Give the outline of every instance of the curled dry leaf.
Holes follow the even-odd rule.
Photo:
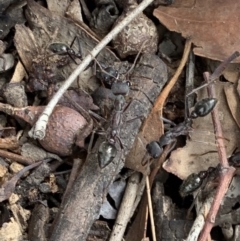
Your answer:
[[[169,160],[165,162],[163,166],[165,170],[172,173],[182,179],[186,179],[190,174],[199,172],[206,169],[211,166],[215,167],[219,162],[219,157],[217,152],[217,148],[215,142],[215,138],[211,115],[207,115],[207,116],[200,118],[195,119],[193,122],[193,132],[190,133],[190,139],[186,141],[186,146],[179,148],[171,153]],[[217,82],[215,85],[218,101],[218,103],[215,108],[218,108],[219,116],[223,131],[223,137],[228,157],[229,155],[230,157],[236,147],[240,147],[239,143],[240,143],[239,127],[237,125],[229,109],[225,96],[224,92],[224,88],[228,88],[232,83],[221,82]],[[199,100],[207,97],[206,90],[206,89],[199,91]]]
[[[186,38],[190,38],[196,47],[193,49],[195,54],[201,56],[217,60],[223,60],[239,49],[239,32],[240,34],[239,19],[240,3],[233,0],[227,1],[221,1],[215,0],[203,1],[198,0],[194,1],[191,1],[190,5],[186,6],[183,1],[176,7],[158,7],[154,12],[154,16],[158,18],[161,23],[166,26],[169,30],[181,33]],[[239,58],[234,61],[240,63]]]
[[[92,17],[90,22],[90,26],[100,37],[104,37],[110,30],[112,26],[118,17],[119,15],[119,11],[114,1],[112,0],[107,0],[109,1],[103,0],[105,1],[98,1],[96,8],[94,9],[92,13]]]

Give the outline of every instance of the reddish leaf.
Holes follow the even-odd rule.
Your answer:
[[[240,2],[231,0],[227,1],[214,0],[204,1],[195,0],[197,1],[190,6],[185,4],[178,7],[159,7],[155,9],[154,14],[162,24],[166,26],[169,30],[179,32],[186,38],[190,38],[197,47],[194,48],[194,53],[197,55],[217,60],[223,60],[239,49],[240,28],[239,21]],[[236,62],[240,62],[240,57],[234,61]]]

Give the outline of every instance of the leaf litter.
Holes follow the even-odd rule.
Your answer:
[[[160,21],[170,29],[179,32],[185,37],[190,37],[188,48],[190,49],[191,41],[195,44],[194,54],[218,60],[223,60],[236,50],[237,23],[236,19],[229,19],[233,14],[233,5],[238,9],[238,3],[228,2],[226,7],[218,1],[212,0],[206,3],[198,1],[179,1],[171,7],[159,7],[154,12]],[[86,26],[81,28],[72,22],[63,17],[67,7],[62,5],[59,11],[60,15],[38,6],[35,2],[28,1],[27,20],[32,28],[19,24],[15,25],[16,32],[14,41],[23,66],[18,61],[18,69],[16,68],[13,82],[24,80],[30,72],[34,72],[33,62],[40,58],[39,64],[52,65],[52,59],[48,64],[48,47],[50,43],[59,41],[70,44],[75,35],[80,35],[83,42],[84,57],[97,42],[97,36]],[[197,173],[219,163],[210,114],[208,116],[194,120],[193,125],[193,130],[186,142],[186,146],[174,150],[163,166],[167,171],[183,179],[192,173]],[[239,92],[235,91],[238,84],[238,65],[230,65],[223,75],[228,82],[215,82],[217,92],[219,113],[223,128],[225,145],[229,156],[233,153],[234,149],[239,147],[239,114],[237,110],[239,106]],[[80,83],[84,92],[79,97],[74,89],[68,91],[59,104],[65,104],[72,109],[84,102],[82,109],[86,111],[90,109],[95,111],[99,109],[85,91],[94,90],[97,85],[88,78],[94,73],[85,71],[80,75],[83,82],[75,81],[75,87]],[[158,139],[162,131],[162,109],[171,88],[168,87],[164,96],[148,120],[139,136],[142,140]],[[105,188],[109,191],[110,198],[115,201],[115,206],[119,206],[125,183],[117,182],[107,187],[87,189],[87,198],[93,189],[92,195],[97,199],[99,195],[107,194]],[[46,152],[36,146],[28,151],[29,142],[22,145],[21,153],[31,164],[31,156],[36,161],[40,159],[52,157],[58,160],[63,160],[56,155]],[[138,142],[139,146],[135,148],[126,165],[132,169],[146,173],[146,168],[141,166],[141,159],[146,151],[143,143]],[[21,175],[17,174],[2,185],[2,200],[14,198],[12,194]],[[110,206],[110,202],[106,198],[105,209],[102,205],[102,214],[107,219],[115,218],[117,211]],[[106,48],[97,58],[109,62],[119,61],[113,52]],[[53,67],[53,72],[61,72],[63,77],[61,81],[69,75],[75,68],[76,64],[71,63],[59,69]],[[86,172],[89,167],[85,164],[82,172],[89,175],[94,174],[90,179],[94,182],[102,182],[96,174],[96,167],[91,168]],[[132,228],[132,235],[127,236],[126,240],[139,240],[138,236],[143,228],[144,219],[139,228]],[[7,180],[7,169],[1,162],[1,175]],[[105,185],[109,178],[103,175],[115,176],[109,172],[101,170]],[[18,223],[19,231],[16,240],[26,228],[26,220],[29,218],[27,214],[23,229]],[[198,93],[198,100],[207,97],[205,89]],[[147,201],[143,200],[139,213],[144,213]],[[74,103],[68,103],[71,95],[75,96]],[[76,14],[75,21],[77,24],[80,17],[80,13]],[[74,205],[75,213],[78,212],[79,205]],[[79,140],[79,146],[84,147],[83,140]],[[58,3],[50,8],[58,10]],[[31,197],[38,197],[34,189]],[[55,183],[57,179],[54,175],[50,178]],[[40,190],[45,190],[43,185],[49,183],[43,182]],[[75,42],[73,47],[76,52],[78,47]],[[21,174],[32,167],[28,165]],[[150,177],[150,181],[153,181],[154,173]],[[15,207],[15,210],[21,210],[21,207]],[[59,189],[56,185],[55,191],[51,190],[52,193]],[[58,90],[53,88],[51,94]],[[164,71],[164,82],[167,78]],[[75,195],[77,189],[72,188]],[[87,183],[90,188],[93,183]],[[173,82],[178,81],[176,76]],[[88,203],[91,209],[95,208]],[[232,33],[223,35],[228,31]],[[12,105],[18,104],[16,100]],[[39,66],[34,70],[39,71]],[[151,81],[146,77],[146,82]],[[211,20],[207,19],[211,14]],[[188,52],[183,58],[187,58]],[[36,153],[31,154],[34,149]],[[27,74],[23,67],[26,67]],[[203,19],[199,20],[202,15]],[[184,63],[180,69],[184,67]],[[49,99],[53,96],[49,95]]]
[[[224,2],[224,1],[215,0],[203,1],[198,0],[194,1],[176,1],[177,6],[163,7],[161,6],[154,10],[155,17],[158,18],[161,23],[166,26],[169,30],[181,33],[183,37],[191,39],[195,46],[193,47],[194,54],[211,59],[223,61],[235,51],[239,49],[239,35],[240,31],[239,26],[239,16],[240,6],[239,2],[232,0]],[[233,61],[239,63],[240,59],[239,58]]]

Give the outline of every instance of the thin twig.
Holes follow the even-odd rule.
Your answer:
[[[146,176],[146,189],[148,201],[148,206],[150,219],[151,225],[152,237],[153,241],[156,241],[157,240],[156,237],[155,225],[154,221],[153,212],[152,205],[151,194],[149,180],[149,176]]]
[[[195,56],[192,50],[191,50],[189,54],[189,57],[186,70],[186,77],[185,92],[186,94],[193,90],[194,88],[194,79],[195,61]],[[189,112],[190,108],[192,108],[194,104],[194,96],[190,96],[185,98],[185,117],[189,117]]]
[[[51,114],[54,108],[64,93],[72,83],[78,76],[90,63],[93,59],[123,28],[127,25],[139,14],[154,0],[144,0],[127,16],[118,24],[117,24],[115,28],[109,32],[109,34],[105,36],[99,44],[93,49],[91,53],[86,56],[86,57],[81,63],[73,72],[53,97],[44,110],[42,114],[39,118],[38,120],[29,132],[29,136],[35,139],[43,139],[45,135],[46,128],[48,121],[49,117]]]

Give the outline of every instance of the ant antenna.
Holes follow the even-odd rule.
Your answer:
[[[138,52],[133,64],[132,64],[131,68],[127,71],[126,76],[132,71],[135,66],[138,59],[140,55],[140,53],[141,53],[144,46],[147,41],[146,39],[141,46],[140,50]]]
[[[228,65],[229,64],[235,59],[240,56],[240,53],[237,51],[235,52],[221,63],[215,70],[212,74],[211,76],[210,74],[209,82],[202,85],[196,88],[187,94],[186,97],[187,97],[198,91],[203,88],[209,85],[214,83],[215,81],[222,73]]]

